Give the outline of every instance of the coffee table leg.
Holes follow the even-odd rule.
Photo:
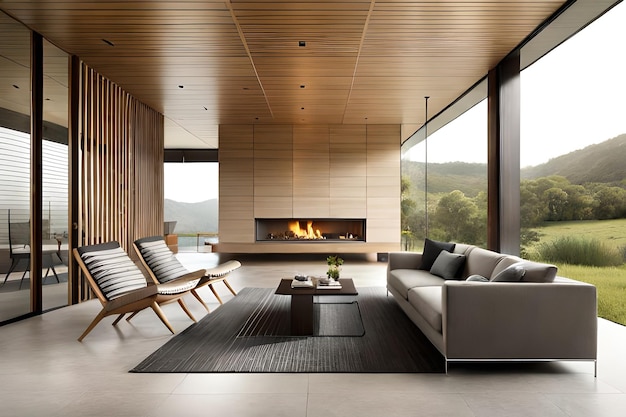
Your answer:
[[[291,329],[292,335],[302,336],[303,335],[313,335],[313,295],[291,295]]]

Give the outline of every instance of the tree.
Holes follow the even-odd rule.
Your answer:
[[[481,230],[481,222],[478,208],[475,202],[459,190],[456,190],[441,197],[437,205],[433,215],[433,223],[437,228],[440,235],[438,238],[449,241],[454,241],[471,244],[482,243],[485,238],[480,236]]]
[[[567,207],[568,201],[568,194],[560,188],[554,187],[547,190],[543,193],[543,198],[546,202],[548,210],[548,216],[547,220],[556,221],[563,220],[563,214]]]
[[[595,204],[595,217],[599,220],[621,218],[626,217],[626,190],[619,187],[602,187],[596,192],[594,200]]]

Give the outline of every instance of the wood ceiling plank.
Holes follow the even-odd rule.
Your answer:
[[[424,2],[413,0],[326,0],[312,1],[272,0],[154,1],[4,0],[0,6],[67,52],[80,56],[84,61],[141,100],[160,111],[203,143],[215,143],[218,123],[364,123],[398,123],[416,125],[423,123],[423,97],[426,91],[434,98],[428,103],[434,115],[482,77],[536,27],[561,6],[565,0],[494,1],[490,0],[441,0]],[[16,38],[17,29],[23,26],[8,19],[0,19],[0,54],[27,68],[29,64],[28,37]],[[10,85],[20,78],[0,58],[0,80]],[[62,78],[61,59],[50,64],[52,79]],[[0,86],[0,93],[21,94],[12,87]],[[306,47],[298,47],[299,41],[306,41]],[[103,39],[114,43],[114,47],[107,45]]]

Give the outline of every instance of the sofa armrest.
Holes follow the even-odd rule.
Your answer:
[[[390,252],[388,258],[388,267],[390,270],[399,269],[419,269],[422,261],[422,253],[410,252]]]
[[[388,280],[389,278],[389,274],[391,270],[400,269],[417,269],[421,266],[422,258],[422,253],[410,252],[390,252],[388,256],[387,275]]]
[[[507,282],[491,283],[456,281],[446,281],[442,289],[442,322],[444,342],[447,359],[597,359],[597,299],[595,286],[576,281],[547,283],[511,283]]]

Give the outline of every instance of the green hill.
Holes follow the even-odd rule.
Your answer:
[[[573,184],[596,183],[618,183],[626,181],[626,133],[616,137],[552,159],[545,163],[537,166],[522,169],[520,174],[522,179],[533,179],[555,175],[564,176]],[[432,163],[428,165],[429,192],[434,194],[448,193],[454,190],[459,190],[469,197],[475,197],[479,191],[487,191],[487,164],[452,162],[450,163]],[[424,163],[412,161],[402,160],[402,176],[410,180],[411,186],[410,197],[417,201],[423,199],[424,185]]]
[[[187,203],[174,201],[169,199],[165,199],[164,212],[164,221],[177,221],[176,227],[174,232],[178,234],[202,232],[217,232],[218,228],[218,203],[217,199],[213,199],[197,203]]]
[[[429,193],[448,193],[455,190],[459,190],[469,197],[474,197],[481,191],[487,191],[487,164],[455,162],[451,163],[432,163],[428,165],[428,171]],[[412,161],[402,161],[402,175],[410,180],[413,195],[418,193],[417,197],[420,197],[424,190],[424,163]]]
[[[522,169],[521,174],[521,179],[534,179],[554,175],[566,177],[572,184],[597,183],[617,183],[626,179],[626,138],[626,134],[621,135],[598,144],[591,145],[579,150],[554,158],[543,164]]]

